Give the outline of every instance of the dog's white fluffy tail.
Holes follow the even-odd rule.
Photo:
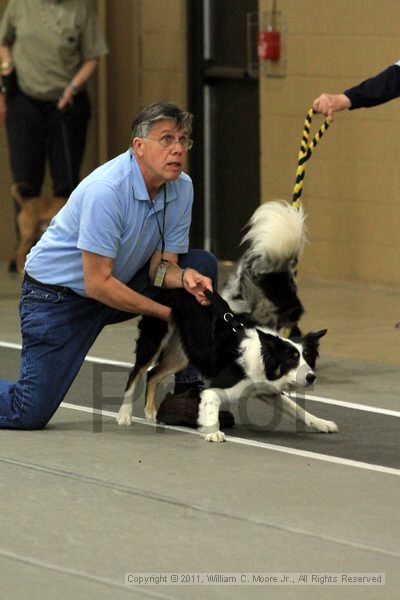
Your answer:
[[[243,238],[241,243],[248,242],[249,248],[245,254],[250,254],[255,262],[265,263],[266,258],[268,263],[274,264],[278,270],[280,265],[284,266],[293,259],[300,258],[306,239],[305,216],[303,208],[295,208],[285,200],[277,200],[262,204],[255,212],[248,223],[250,229]]]

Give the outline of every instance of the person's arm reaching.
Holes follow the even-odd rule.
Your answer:
[[[170,253],[164,252],[163,256],[166,261],[166,270],[163,285],[164,288],[174,289],[183,287],[185,290],[194,295],[198,302],[203,305],[210,304],[204,294],[204,290],[208,289],[212,291],[212,283],[210,278],[201,274],[194,269],[188,268],[183,269],[178,266],[178,255]],[[153,255],[150,262],[149,273],[150,280],[154,281],[157,269],[161,261],[161,251],[157,250]]]
[[[371,107],[385,103],[400,96],[400,67],[397,63],[392,65],[377,75],[368,79],[344,92],[346,96],[350,99],[352,109],[364,107]]]
[[[350,108],[351,104],[350,99],[344,94],[334,94],[322,93],[313,103],[313,109],[318,113],[324,114],[331,120],[333,120],[333,114],[337,111],[342,110],[346,108]]]
[[[118,280],[112,275],[114,262],[112,259],[87,251],[82,251],[82,258],[85,286],[85,290],[88,296],[113,308],[123,311],[135,314],[142,314],[156,317],[166,321],[170,320],[171,313],[171,309],[144,296],[134,291]]]
[[[332,119],[334,112],[347,108],[351,110],[363,107],[373,107],[387,102],[400,96],[400,61],[389,67],[377,75],[368,79],[353,87],[345,90],[343,94],[331,94],[323,93],[313,102],[313,107],[316,112],[324,114]]]

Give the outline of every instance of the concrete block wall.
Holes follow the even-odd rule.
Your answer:
[[[400,99],[378,107],[339,113],[308,164],[303,194],[304,203],[308,216],[309,244],[300,265],[302,274],[323,279],[344,280],[391,286],[400,286]],[[398,26],[400,19],[400,4],[389,0],[377,3],[373,0],[322,0],[317,4],[309,0],[278,0],[278,9],[284,11],[287,27],[287,70],[284,78],[270,78],[260,75],[262,201],[278,197],[290,199],[292,193],[297,161],[297,155],[305,114],[315,98],[322,92],[338,93],[377,73],[399,59]],[[259,0],[260,13],[271,8],[271,0]],[[314,117],[314,130],[322,123],[321,117]]]
[[[112,3],[106,2],[107,22],[107,38],[111,49],[107,69],[107,101],[109,152],[110,157],[123,151],[129,145],[129,132],[131,123],[140,108],[153,102],[165,100],[186,106],[186,0],[118,0]],[[122,2],[124,6],[124,11],[120,10]]]
[[[303,274],[322,279],[345,280],[395,286],[400,286],[400,142],[400,101],[396,100],[380,107],[338,114],[334,123],[316,150],[308,166],[303,196],[308,215],[309,243],[300,266]],[[322,0],[316,4],[310,0],[278,0],[278,9],[284,12],[287,25],[287,70],[285,78],[268,78],[260,76],[260,120],[262,191],[263,201],[278,197],[291,198],[299,144],[305,114],[315,97],[322,91],[338,92],[383,69],[400,58],[398,42],[398,24],[400,20],[400,4],[391,0]],[[102,90],[107,112],[107,158],[125,150],[129,142],[129,128],[133,117],[142,105],[162,99],[186,105],[187,64],[186,59],[186,0],[119,0],[104,3],[107,40],[110,48],[106,71],[106,87]],[[0,258],[7,258],[14,242],[11,204],[9,200],[10,177],[4,128],[0,128],[0,198],[2,214],[0,225]],[[94,108],[83,171],[83,176],[98,163],[97,85],[93,82],[91,90]],[[271,0],[259,0],[260,13],[271,8]],[[7,1],[0,0],[0,15]],[[322,121],[315,118],[315,127]]]
[[[185,0],[141,0],[142,28],[141,53],[142,57],[141,66],[142,92],[141,103],[145,105],[158,100],[168,100],[186,107],[187,91],[186,29],[187,25]]]
[[[107,159],[117,155],[126,150],[129,144],[129,131],[134,114],[138,111],[140,104],[140,81],[139,72],[140,50],[140,0],[118,0],[112,3],[103,0],[105,5],[106,36],[109,49],[106,68],[105,88],[102,92],[103,100],[106,104],[107,136]]]

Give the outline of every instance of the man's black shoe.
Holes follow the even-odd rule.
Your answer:
[[[199,385],[193,385],[181,393],[168,393],[165,398],[161,403],[157,413],[157,421],[168,425],[183,426],[194,428],[198,427],[197,418],[198,420],[198,409],[200,401],[199,390]],[[220,430],[234,427],[235,423],[233,413],[222,409],[219,413]],[[189,384],[178,384],[184,386]],[[175,392],[177,384],[175,384]]]

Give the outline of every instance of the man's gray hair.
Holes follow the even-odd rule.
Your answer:
[[[162,120],[171,120],[175,122],[176,126],[180,129],[186,127],[190,135],[192,128],[193,115],[190,112],[184,111],[174,104],[167,102],[160,102],[158,103],[154,103],[142,109],[132,125],[131,138],[132,139],[136,137],[147,137],[150,131],[152,130],[156,123]]]

